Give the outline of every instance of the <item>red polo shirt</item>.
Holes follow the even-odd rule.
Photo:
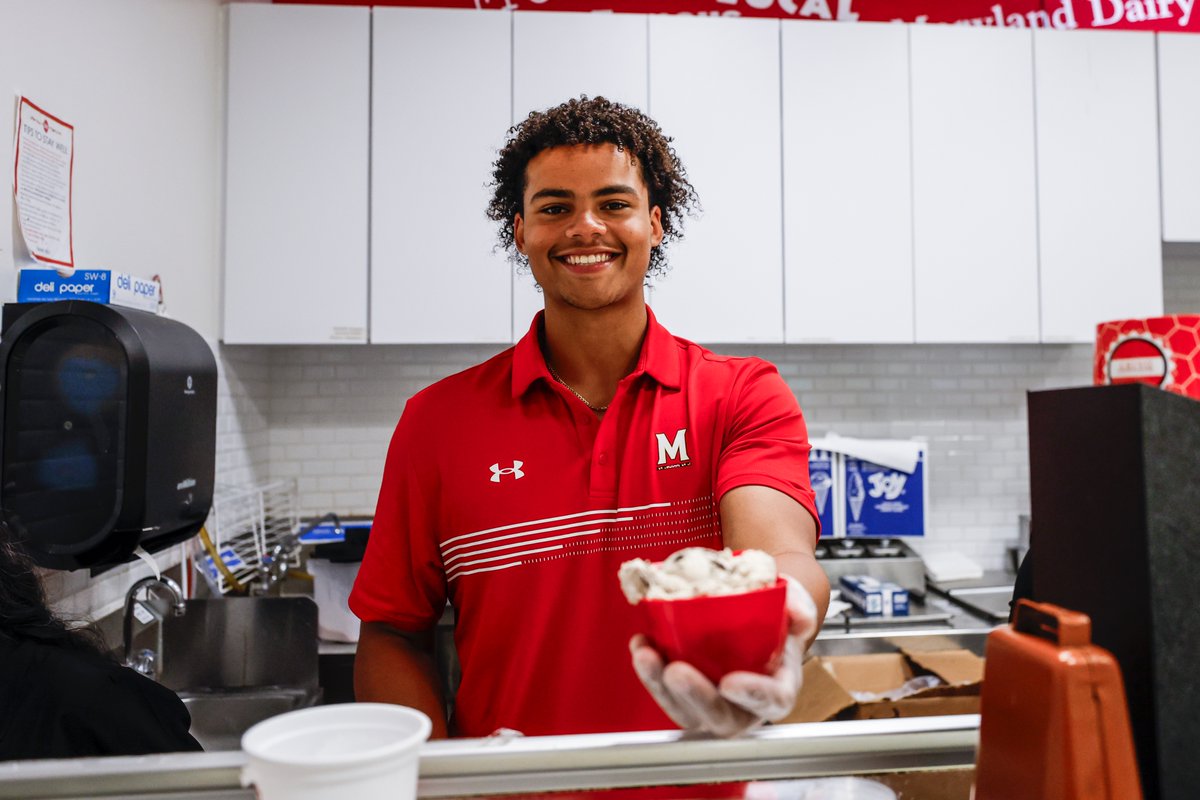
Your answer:
[[[750,483],[772,487],[793,497],[817,519],[808,473],[807,431],[797,401],[771,364],[756,358],[722,357],[667,332],[648,311],[648,327],[636,369],[620,383],[608,411],[600,418],[550,376],[538,344],[539,316],[518,344],[484,363],[440,381],[409,399],[391,442],[368,550],[350,599],[350,608],[364,621],[379,621],[410,632],[433,628],[449,598],[457,613],[455,637],[462,673],[452,728],[460,735],[483,736],[503,726],[532,735],[674,728],[637,680],[626,644],[635,631],[634,615],[616,580],[620,563],[635,557],[658,560],[685,546],[723,547],[717,504],[727,490]]]

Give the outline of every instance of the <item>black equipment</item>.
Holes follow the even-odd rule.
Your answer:
[[[211,507],[214,480],[217,377],[215,358],[206,342],[188,326],[149,312],[83,301],[4,305],[0,342],[0,515],[40,566],[68,570],[92,566],[93,572],[129,560],[138,545],[152,552],[197,534]]]
[[[1200,739],[1200,691],[1195,672],[1200,659],[1200,616],[1195,612],[1200,562],[1200,404],[1196,400],[1140,384],[1033,392],[1028,395],[1032,517],[1033,595],[1036,599],[1088,614],[1092,621],[1092,640],[1118,658],[1123,678],[1146,800],[1193,799],[1200,784],[1200,761],[1195,756],[1195,742]]]

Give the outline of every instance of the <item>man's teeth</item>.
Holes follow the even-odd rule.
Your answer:
[[[565,256],[564,259],[568,264],[575,265],[590,265],[605,262],[611,259],[611,254],[597,254],[593,255],[575,255]]]

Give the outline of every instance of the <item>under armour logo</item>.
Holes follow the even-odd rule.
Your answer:
[[[491,465],[490,469],[492,473],[490,480],[497,483],[501,482],[501,476],[506,475],[511,475],[516,479],[524,478],[524,473],[522,469],[524,461],[514,460],[512,467],[501,468],[498,463]]]

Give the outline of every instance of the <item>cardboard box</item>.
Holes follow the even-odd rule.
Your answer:
[[[804,664],[802,689],[793,710],[781,723],[815,722],[833,720],[929,716],[978,713],[984,660],[965,649],[920,652],[901,649],[901,652],[850,656],[812,657]],[[921,675],[935,675],[943,681],[942,685],[924,689],[903,698],[856,700],[853,693],[881,694],[898,688],[913,678]]]

